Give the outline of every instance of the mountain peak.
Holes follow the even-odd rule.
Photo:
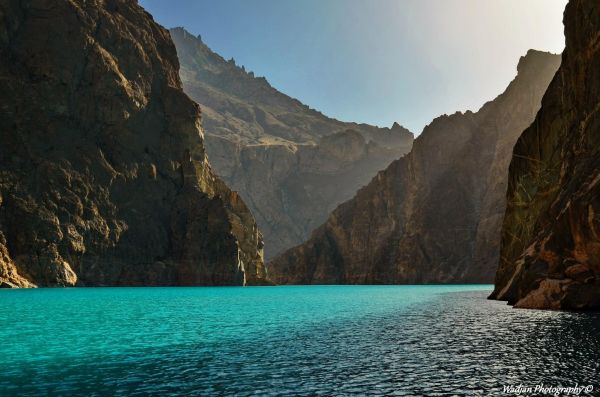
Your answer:
[[[517,67],[517,71],[519,74],[523,73],[527,73],[530,71],[535,71],[542,63],[544,64],[548,62],[548,59],[556,57],[557,54],[554,54],[549,52],[532,49],[529,49],[525,55],[520,57]]]

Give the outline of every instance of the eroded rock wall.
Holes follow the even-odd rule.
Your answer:
[[[519,307],[549,309],[587,309],[600,308],[600,190],[600,2],[593,0],[570,0],[564,14],[566,44],[561,66],[544,96],[541,108],[534,122],[522,134],[514,148],[510,170],[507,198],[507,208],[502,229],[501,255],[492,298],[504,300]]]
[[[176,51],[168,31],[159,26],[136,2],[123,0],[59,1],[31,0],[5,0],[0,4],[0,283],[5,286],[140,285],[237,285],[259,283],[266,278],[262,255],[262,236],[242,199],[213,174],[205,154],[199,106],[182,92]]]

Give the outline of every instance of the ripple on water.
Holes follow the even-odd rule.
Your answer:
[[[0,292],[0,336],[5,343],[1,347],[0,395],[205,395],[218,394],[253,395],[499,395],[504,384],[569,386],[576,384],[593,384],[598,377],[600,361],[600,314],[538,311],[511,309],[501,302],[487,301],[488,287],[455,286],[401,287],[328,287],[136,289],[70,290]]]

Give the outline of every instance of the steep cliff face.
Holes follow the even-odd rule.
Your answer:
[[[410,150],[412,143],[412,133],[396,124],[391,128],[379,128],[363,124],[345,123],[331,119],[274,89],[264,78],[259,78],[214,53],[200,39],[177,27],[171,31],[182,67],[180,72],[185,90],[203,109],[208,156],[217,174],[242,196],[252,210],[265,237],[265,256],[270,257],[307,239],[311,231],[327,219],[327,215],[340,203],[350,198],[379,171]]]
[[[570,0],[564,14],[566,45],[561,66],[544,96],[541,109],[532,125],[523,132],[515,147],[510,168],[506,213],[502,229],[501,257],[492,298],[506,300],[517,307],[551,309],[600,308],[600,190],[600,2],[592,0]]]
[[[0,286],[135,285],[221,285],[262,283],[265,277],[261,237],[252,216],[239,196],[213,175],[204,151],[199,107],[182,92],[175,48],[167,31],[156,24],[136,2],[121,0],[68,1],[8,0],[0,4]]]
[[[415,141],[412,151],[380,173],[352,199],[339,206],[324,224],[314,232],[308,242],[287,251],[269,264],[269,278],[278,283],[346,283],[353,284],[491,282],[498,257],[497,245],[490,243],[499,238],[510,150],[523,128],[530,124],[539,108],[541,98],[560,62],[560,56],[530,50],[519,62],[517,76],[504,93],[484,106],[476,113],[469,112],[439,117],[432,122]]]

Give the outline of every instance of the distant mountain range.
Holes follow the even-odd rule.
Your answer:
[[[233,189],[239,192],[251,209],[264,236],[266,258],[270,257],[307,239],[314,228],[321,224],[338,204],[350,198],[379,171],[412,149],[413,134],[396,123],[390,128],[380,128],[364,124],[348,123],[329,118],[271,87],[265,78],[255,76],[231,60],[227,61],[212,51],[198,38],[181,28],[171,29],[171,35],[176,46],[181,67],[180,72],[185,92],[201,105],[207,153],[214,170]]]

